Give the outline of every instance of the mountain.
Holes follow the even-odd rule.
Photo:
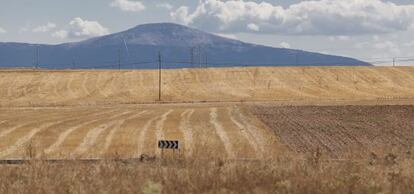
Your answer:
[[[0,43],[0,67],[32,67],[38,63],[41,68],[118,68],[120,63],[122,68],[158,68],[158,53],[160,53],[163,68],[177,68],[205,66],[210,67],[245,66],[329,66],[333,65],[340,66],[368,66],[368,63],[347,57],[335,56],[297,50],[271,47],[247,43],[226,38],[177,24],[166,23],[140,25],[125,31],[79,42],[54,45],[15,43]]]

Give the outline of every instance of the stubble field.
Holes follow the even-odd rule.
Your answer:
[[[284,68],[245,68],[165,70],[163,74],[162,91],[162,102],[158,101],[158,75],[156,71],[56,71],[0,70],[0,160],[25,160],[21,165],[0,164],[0,193],[92,193],[194,193],[413,193],[414,189],[411,184],[414,180],[414,158],[412,154],[414,138],[414,68],[326,67]],[[162,158],[156,142],[161,139],[180,140],[180,152],[165,151]]]
[[[15,159],[28,157],[41,158],[68,159],[130,158],[138,158],[143,155],[160,157],[160,151],[157,147],[157,140],[179,140],[181,145],[180,154],[184,157],[204,158],[200,155],[196,156],[192,153],[202,154],[201,150],[207,148],[211,151],[216,153],[216,157],[232,159],[260,159],[270,150],[275,149],[276,143],[271,132],[247,112],[236,106],[226,105],[184,105],[180,106],[170,105],[149,105],[143,106],[90,107],[86,108],[79,107],[65,108],[44,108],[34,109],[20,108],[2,109],[0,117],[0,159]],[[27,153],[29,147],[32,151]]]
[[[344,100],[352,101],[365,100],[373,101],[384,100],[398,100],[413,101],[414,91],[414,68],[409,67],[270,67],[259,67],[255,68],[226,68],[194,69],[163,70],[162,89],[162,101],[171,103],[184,102],[229,102],[252,101],[320,101],[329,100],[333,101]],[[0,106],[7,107],[78,106],[108,105],[152,103],[158,101],[158,71],[147,70],[131,71],[86,70],[62,71],[0,70]]]

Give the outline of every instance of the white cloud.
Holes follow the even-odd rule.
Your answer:
[[[4,33],[8,33],[7,32],[5,29],[1,28],[0,29],[0,34]]]
[[[282,42],[282,44],[281,42],[279,46],[282,48],[286,48],[287,49],[291,48],[290,44],[285,42]]]
[[[182,23],[186,25],[187,25],[193,22],[193,19],[189,17],[189,8],[185,6],[182,6],[175,11],[170,13],[170,15],[173,19]]]
[[[168,3],[160,3],[156,5],[157,7],[162,8],[169,10],[173,9],[174,7],[174,6]]]
[[[252,32],[252,28],[245,28],[250,24],[255,24],[258,28],[260,25],[260,33],[306,34],[307,35],[349,35],[389,33],[399,31],[405,31],[414,26],[414,5],[397,5],[393,3],[379,0],[318,0],[302,1],[285,8],[284,7],[264,2],[258,3],[253,1],[243,0],[201,0],[193,12],[190,12],[188,7],[182,6],[170,14],[175,21],[185,24],[212,31],[221,32]]]
[[[55,28],[56,28],[56,24],[49,22],[45,25],[39,26],[34,28],[32,31],[33,32],[48,32]]]
[[[96,21],[92,21],[84,20],[81,18],[77,17],[70,21],[69,25],[67,25],[65,29],[59,30],[52,33],[52,36],[58,38],[70,38],[74,39],[87,38],[105,35],[109,34],[109,30],[101,25],[100,23]]]
[[[331,41],[348,41],[352,39],[348,36],[330,36],[329,39]]]
[[[398,45],[390,41],[386,41],[384,42],[378,42],[374,44],[373,43],[373,48],[378,49],[376,50],[384,51],[389,53],[393,56],[397,56],[401,55],[401,50]]]
[[[68,36],[68,32],[64,30],[61,30],[57,31],[53,33],[52,32],[52,37],[63,39],[66,39]]]
[[[220,33],[216,33],[214,34],[225,38],[231,39],[235,39],[236,40],[239,38],[234,34],[228,34]]]
[[[258,32],[260,29],[260,27],[253,23],[251,23],[247,25],[247,28],[250,30]]]
[[[21,34],[26,32],[30,30],[29,29],[28,25],[21,27],[18,32],[19,33]]]
[[[414,41],[412,41],[410,42],[404,43],[403,45],[407,47],[413,47],[414,45]]]
[[[399,45],[391,41],[387,40],[381,41],[380,39],[378,40],[371,40],[367,41],[359,42],[354,45],[355,48],[361,50],[359,51],[367,50],[371,51],[372,55],[371,57],[376,58],[381,58],[388,57],[390,58],[398,56],[401,56],[405,53],[401,49]]]
[[[145,5],[141,2],[140,1],[126,0],[113,0],[110,4],[111,7],[115,7],[121,9],[122,11],[133,12],[137,12],[142,11],[146,9]]]

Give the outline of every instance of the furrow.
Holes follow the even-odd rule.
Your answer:
[[[193,113],[194,113],[194,109],[190,109],[185,111],[181,114],[181,116],[182,118],[180,122],[179,128],[182,133],[183,133],[184,137],[185,146],[186,156],[188,157],[192,155],[193,149],[193,136],[192,129],[190,125],[190,119]]]
[[[100,152],[100,155],[102,155],[107,152],[109,148],[112,143],[113,138],[114,136],[125,122],[129,120],[138,118],[140,117],[147,112],[149,111],[145,110],[133,115],[123,120],[118,122],[112,130],[111,130],[106,138],[105,143],[103,148]]]
[[[65,141],[69,135],[73,133],[75,131],[83,127],[96,122],[100,120],[102,120],[102,118],[98,118],[93,120],[81,123],[68,129],[61,133],[60,134],[56,141],[54,143],[44,150],[44,153],[47,154],[52,153],[57,151]],[[108,111],[110,112],[102,113],[94,116],[97,116],[107,114],[115,111]]]
[[[140,132],[137,139],[137,145],[138,143],[136,155],[137,157],[141,156],[144,152],[143,150],[144,150],[145,137],[149,129],[153,122],[161,117],[162,116],[158,116],[151,118],[144,126],[142,130]]]
[[[226,153],[229,158],[235,158],[235,156],[232,145],[231,144],[228,136],[225,130],[218,120],[217,108],[210,108],[210,122],[214,127],[221,141],[224,145]]]
[[[240,123],[244,126],[247,131],[245,132],[249,133],[252,138],[254,138],[254,139],[259,150],[263,153],[264,153],[265,149],[265,138],[258,132],[262,131],[256,127],[249,122],[248,123],[249,118],[243,114],[241,112],[239,108],[235,108],[236,112],[239,118]]]
[[[247,142],[254,150],[256,154],[256,157],[261,158],[263,154],[263,150],[259,149],[258,143],[257,141],[249,131],[245,125],[240,122],[234,117],[232,108],[228,108],[228,114],[230,118],[230,119],[240,130],[240,132],[245,139],[249,142]]]
[[[100,135],[102,133],[109,128],[114,126],[120,120],[114,120],[116,121],[111,121],[107,123],[102,124],[95,128],[89,131],[78,146],[71,155],[72,157],[74,156],[75,157],[80,156],[87,152],[91,147],[95,145],[95,143]],[[127,111],[116,117],[122,117],[122,116],[130,113],[132,111]],[[107,120],[111,120],[113,119],[109,119]]]
[[[35,122],[31,122],[29,123],[21,124],[10,128],[0,132],[0,138],[4,137],[5,136],[6,136],[11,133],[17,129],[27,125],[33,124]]]
[[[66,121],[58,121],[56,122],[55,122],[44,124],[30,131],[28,134],[17,140],[17,142],[11,146],[6,148],[5,150],[0,151],[0,156],[1,158],[7,156],[8,156],[17,151],[17,150],[22,148],[22,146],[29,142],[36,134],[42,130],[46,129],[52,126],[57,125]]]
[[[163,129],[165,121],[167,120],[169,114],[173,112],[173,111],[171,108],[170,110],[163,114],[160,119],[156,124],[156,140],[158,141],[163,139],[164,137]],[[161,155],[161,151],[156,147],[156,153],[157,155]],[[156,144],[155,146],[157,146]]]

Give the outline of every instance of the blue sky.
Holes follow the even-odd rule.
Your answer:
[[[204,30],[216,34],[249,42],[278,47],[294,48],[333,54],[338,54],[368,60],[377,60],[373,58],[413,57],[414,48],[414,1],[410,0],[314,0],[308,1],[290,0],[182,0],[71,0],[0,0],[0,42],[22,42],[55,44],[59,43],[84,40],[93,37],[124,30],[140,24],[159,22],[175,22]]]

